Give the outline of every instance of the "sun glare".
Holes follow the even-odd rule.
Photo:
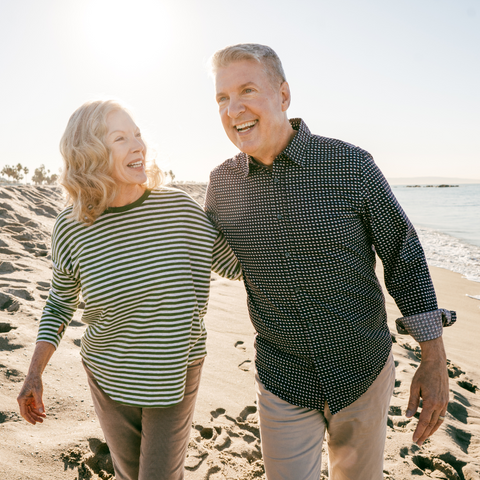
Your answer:
[[[128,0],[92,0],[85,4],[84,18],[82,23],[85,29],[86,40],[93,54],[102,62],[121,71],[131,71],[133,68],[136,72],[148,70],[149,63],[169,53],[169,39],[173,26],[173,15],[169,14],[169,4],[152,0],[138,0],[134,3]]]

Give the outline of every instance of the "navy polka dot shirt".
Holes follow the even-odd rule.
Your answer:
[[[451,312],[437,309],[437,302],[423,251],[413,227],[393,195],[386,181],[368,152],[342,141],[312,135],[302,119],[294,119],[290,121],[297,133],[291,143],[275,160],[271,169],[264,167],[242,152],[212,170],[205,208],[211,220],[224,235],[242,265],[250,316],[256,331],[256,366],[261,381],[268,390],[291,404],[323,411],[326,400],[333,414],[351,404],[367,390],[383,368],[391,350],[391,336],[387,325],[384,296],[375,272],[375,251],[384,265],[386,286],[404,316],[403,333],[420,331],[418,342],[441,336],[442,319]]]

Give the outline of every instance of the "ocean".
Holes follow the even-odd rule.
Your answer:
[[[440,188],[436,187],[412,187],[393,185],[391,189],[417,230],[429,264],[460,273],[470,280],[480,282],[480,184],[462,184],[457,187]]]

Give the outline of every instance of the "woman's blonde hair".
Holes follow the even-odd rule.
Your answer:
[[[124,111],[130,115],[128,111],[122,104],[115,100],[98,100],[87,102],[77,109],[70,118],[65,131],[60,142],[60,151],[64,160],[64,167],[59,180],[67,195],[67,203],[73,206],[71,218],[90,226],[108,207],[114,199],[118,191],[117,185],[112,176],[114,169],[111,153],[105,142],[107,131],[106,119],[109,113],[116,111]],[[143,185],[150,189],[157,187],[163,183],[164,175],[153,160],[146,163],[147,182]]]

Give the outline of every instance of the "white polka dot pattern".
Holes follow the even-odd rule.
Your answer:
[[[431,312],[426,312],[410,316],[397,319],[396,324],[398,333],[411,335],[418,343],[440,337],[443,332],[443,327],[450,326],[454,324],[456,320],[456,312],[443,309],[439,309]]]
[[[256,365],[261,381],[269,391],[292,404],[323,411],[326,399],[333,414],[354,402],[368,389],[384,366],[391,349],[391,336],[387,326],[383,292],[375,274],[375,250],[384,264],[386,286],[405,317],[437,309],[437,302],[422,249],[414,229],[393,195],[388,184],[368,152],[342,141],[312,135],[302,120],[295,119],[290,122],[298,132],[290,144],[275,160],[271,169],[259,165],[242,152],[212,170],[205,208],[210,218],[222,232],[242,265],[251,319],[256,331]]]

